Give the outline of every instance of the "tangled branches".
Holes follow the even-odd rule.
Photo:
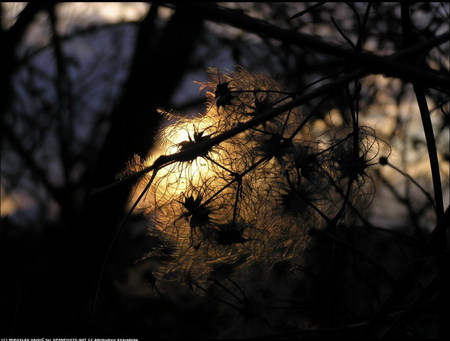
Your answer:
[[[178,155],[174,162],[157,168],[151,186],[137,207],[152,218],[149,234],[166,240],[174,249],[159,270],[159,279],[180,275],[200,283],[220,269],[227,269],[228,275],[256,263],[267,262],[269,266],[288,261],[296,262],[308,244],[310,230],[320,228],[339,219],[341,223],[353,217],[352,211],[373,194],[370,184],[370,169],[375,163],[383,143],[372,128],[353,124],[353,129],[345,130],[332,128],[318,136],[311,135],[310,121],[312,114],[305,118],[295,106],[284,111],[272,119],[253,126],[217,144],[211,144],[212,138],[270,110],[291,102],[295,95],[284,90],[281,84],[265,74],[253,74],[241,68],[228,74],[220,74],[217,69],[210,68],[210,81],[200,84],[202,90],[206,90],[206,112],[189,119],[175,114],[166,114],[175,122],[160,132],[160,139],[165,156]],[[149,180],[147,175],[136,188],[136,195],[140,195]],[[150,251],[144,258],[158,257],[158,249]],[[155,163],[153,156],[140,169]]]

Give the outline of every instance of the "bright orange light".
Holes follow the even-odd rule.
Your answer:
[[[173,167],[167,167],[161,170],[158,176],[164,179],[161,185],[166,185],[170,192],[165,195],[177,194],[186,190],[188,186],[199,182],[206,177],[212,177],[211,166],[212,160],[216,161],[217,157],[217,153],[209,153],[206,158],[202,157],[198,157],[194,160],[175,164]],[[212,120],[210,118],[200,117],[186,122],[178,122],[166,129],[163,134],[163,138],[165,146],[165,155],[170,155],[180,152],[181,148],[181,143],[186,142],[190,142],[194,143],[201,142],[202,137],[198,137],[196,142],[196,134],[203,133],[203,137],[208,136],[215,133]]]
[[[152,203],[156,202],[160,205],[171,200],[185,192],[190,188],[200,185],[206,180],[216,176],[212,168],[213,162],[217,162],[220,157],[220,151],[209,152],[206,158],[200,156],[190,161],[178,162],[159,169],[150,190],[150,197],[145,197],[137,207],[153,207]],[[213,119],[203,116],[188,119],[181,119],[163,129],[160,134],[158,150],[145,162],[145,166],[150,166],[160,155],[171,155],[180,152],[182,142],[195,142],[195,134],[203,133],[203,137],[208,136],[215,133],[214,124]],[[132,198],[132,202],[135,202],[147,184],[148,177],[142,180]],[[202,137],[196,137],[201,140]]]

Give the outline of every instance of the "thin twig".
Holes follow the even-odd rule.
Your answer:
[[[216,136],[191,145],[180,151],[174,154],[160,156],[152,165],[144,169],[126,177],[118,181],[104,187],[92,190],[91,195],[97,195],[121,185],[128,183],[141,177],[147,173],[155,169],[163,168],[170,164],[181,160],[185,160],[187,156],[200,155],[206,150],[208,150],[224,141],[229,139],[248,129],[268,121],[287,111],[304,103],[314,98],[328,93],[334,89],[342,86],[354,80],[365,76],[368,71],[364,68],[357,68],[357,69],[331,82],[311,91],[299,96],[290,102],[275,108],[265,111],[246,122],[240,123],[234,127]]]
[[[426,141],[433,183],[437,221],[441,219],[444,213],[443,198],[439,167],[439,162],[437,154],[436,143],[433,130],[430,113],[427,102],[422,81],[413,81],[413,86],[419,108]],[[410,18],[410,9],[408,3],[401,3],[401,18],[402,28],[405,46],[410,46],[413,40],[411,23]],[[447,248],[446,241],[443,237],[443,249]],[[443,236],[445,235],[446,231],[445,229],[439,232]],[[423,63],[420,59],[418,62]]]
[[[150,187],[153,181],[154,180],[159,169],[155,169],[152,174],[151,178],[137,199],[133,204],[131,208],[128,212],[126,217],[116,230],[114,235],[110,243],[104,259],[102,265],[99,275],[94,299],[92,308],[91,315],[94,315],[96,310],[101,285],[104,273],[109,257],[118,237],[123,229],[126,225],[135,209],[139,203]]]
[[[429,69],[425,70],[405,63],[396,59],[395,54],[388,56],[380,56],[372,53],[343,48],[342,46],[332,43],[326,42],[320,37],[304,34],[294,31],[285,29],[262,20],[256,19],[246,15],[240,11],[227,8],[210,3],[197,3],[169,2],[164,6],[183,8],[188,8],[195,11],[208,20],[221,23],[225,23],[252,33],[268,37],[304,48],[309,48],[313,50],[340,58],[353,61],[354,65],[369,67],[371,74],[380,73],[388,76],[397,77],[407,81],[420,80],[432,87],[445,92],[450,88],[450,77],[446,74]],[[450,39],[450,31],[438,37],[434,46],[440,45]]]
[[[431,170],[434,191],[436,215],[438,221],[442,217],[444,212],[442,188],[439,167],[439,162],[437,154],[436,143],[434,136],[430,113],[428,107],[423,87],[417,83],[413,84],[420,112],[424,131],[426,140],[427,147]]]
[[[311,12],[311,11],[320,7],[325,4],[327,3],[325,2],[319,2],[307,8],[292,16],[287,19],[287,21],[289,21],[295,18],[302,16],[307,13]]]
[[[401,174],[406,177],[413,182],[427,198],[435,209],[436,209],[436,206],[434,201],[430,194],[418,183],[408,174],[404,172],[392,164],[388,162],[387,161],[386,165],[392,168]]]

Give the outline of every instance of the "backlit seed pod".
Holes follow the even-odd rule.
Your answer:
[[[218,144],[211,144],[212,139],[246,121],[292,100],[292,93],[285,91],[279,83],[265,74],[251,73],[239,67],[234,72],[221,73],[216,69],[209,69],[210,80],[199,85],[206,90],[206,112],[188,117],[172,113],[164,114],[173,123],[162,130],[159,137],[161,142],[160,154],[153,155],[152,161],[162,155],[174,156],[174,161],[157,170],[147,193],[139,205],[150,217],[149,235],[166,245],[169,251],[155,274],[158,278],[181,278],[187,274],[191,282],[200,285],[210,274],[243,272],[259,263],[277,264],[285,259],[294,265],[312,238],[307,231],[324,225],[339,213],[345,219],[350,213],[349,206],[363,202],[361,198],[372,195],[366,183],[381,147],[373,129],[360,126],[358,131],[342,131],[330,129],[327,135],[315,136],[298,108],[292,108],[268,121],[233,135]],[[134,170],[147,166],[145,160],[140,167],[136,159],[129,167]],[[147,176],[140,182],[141,189],[150,181]],[[157,257],[155,248],[147,257]]]

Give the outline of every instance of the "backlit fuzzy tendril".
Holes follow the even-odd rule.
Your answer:
[[[266,122],[254,126],[215,144],[209,143],[217,136],[243,122],[292,101],[293,94],[284,90],[282,84],[265,74],[251,73],[238,66],[235,72],[224,74],[213,68],[208,69],[210,80],[200,84],[200,90],[206,90],[206,112],[189,117],[161,111],[172,123],[159,133],[160,152],[143,161],[136,159],[130,163],[128,173],[138,171],[153,164],[162,155],[178,155],[176,161],[160,167],[142,179],[135,189],[135,202],[151,179],[151,184],[138,206],[149,218],[149,234],[161,242],[142,259],[160,258],[161,249],[165,249],[165,257],[158,271],[159,279],[184,277],[199,283],[220,272],[227,275],[244,270],[253,264],[266,262],[270,265],[300,258],[310,238],[309,230],[326,225],[343,207],[348,210],[363,196],[371,196],[371,191],[364,191],[370,177],[370,169],[377,161],[381,143],[372,128],[363,127],[345,132],[331,128],[327,136],[312,136],[308,121],[297,108],[293,108]]]

